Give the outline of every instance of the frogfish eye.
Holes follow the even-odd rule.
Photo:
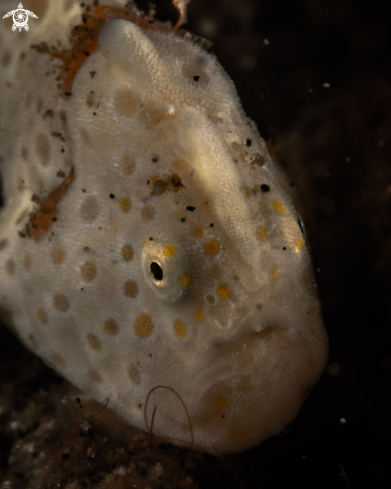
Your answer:
[[[163,270],[160,265],[156,262],[155,261],[150,263],[150,270],[155,279],[156,280],[161,281],[163,278]]]
[[[303,236],[305,235],[305,229],[304,224],[300,216],[297,213],[297,221],[300,229]]]

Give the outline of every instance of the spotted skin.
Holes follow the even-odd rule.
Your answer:
[[[195,447],[216,454],[242,451],[281,431],[296,415],[309,390],[323,370],[328,350],[306,240],[290,197],[282,190],[275,166],[254,124],[245,116],[233,84],[214,56],[172,28],[147,21],[115,0],[97,8],[68,0],[30,5],[40,18],[28,32],[17,36],[3,26],[0,31],[0,84],[3,95],[0,100],[0,168],[4,193],[4,206],[0,213],[0,305],[11,326],[24,343],[85,393],[104,403],[109,396],[109,406],[135,426],[144,428],[143,407],[149,391],[160,384],[174,390],[186,404],[192,424]],[[156,404],[155,433],[186,443],[190,438],[187,418],[180,401],[167,389],[156,389],[150,399],[148,417]],[[5,11],[13,6],[9,0],[2,2]],[[78,52],[77,35],[84,54]]]

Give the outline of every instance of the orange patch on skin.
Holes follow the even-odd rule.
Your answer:
[[[180,282],[183,287],[187,287],[191,285],[192,283],[192,277],[189,275],[183,275],[181,276],[180,277]]]
[[[61,72],[63,82],[61,88],[65,95],[71,95],[73,80],[85,59],[93,52],[99,48],[98,43],[98,37],[101,27],[108,21],[115,19],[123,19],[128,20],[145,29],[163,32],[175,32],[182,37],[186,34],[186,30],[178,30],[169,24],[155,21],[152,14],[140,15],[128,7],[116,7],[99,5],[97,6],[87,6],[85,11],[82,16],[83,23],[76,26],[72,29],[70,37],[71,48],[60,51],[54,46],[50,47],[45,43],[34,46],[39,52],[46,53],[61,60],[63,64]]]
[[[219,250],[219,244],[218,242],[214,240],[210,240],[210,241],[204,244],[204,250],[206,253],[213,254],[217,254]]]
[[[176,320],[174,324],[174,329],[176,334],[178,338],[183,338],[185,337],[187,333],[187,329],[186,325],[182,322],[178,320]]]
[[[137,335],[141,337],[146,338],[150,336],[153,330],[154,326],[151,322],[151,317],[146,315],[142,315],[137,319],[136,323],[135,328]]]
[[[46,233],[50,227],[53,220],[56,216],[57,212],[57,205],[61,199],[63,197],[74,180],[75,176],[75,171],[73,166],[68,176],[56,189],[52,191],[44,201],[40,202],[40,206],[38,210],[30,215],[30,221],[26,224],[25,233],[27,236],[31,237],[37,241],[41,239]]]
[[[176,248],[174,244],[168,244],[163,250],[163,256],[167,258],[172,257],[176,252]]]
[[[201,311],[199,310],[197,310],[197,311],[193,313],[194,318],[198,321],[201,322],[203,320],[203,316]]]
[[[304,240],[300,238],[301,239],[298,239],[296,243],[296,248],[298,252],[301,248],[302,248],[304,244]]]
[[[227,298],[231,296],[231,291],[228,285],[222,284],[217,288],[217,295],[222,298]]]
[[[286,210],[285,207],[280,201],[276,200],[275,202],[274,200],[273,206],[276,211],[281,214],[284,214]]]
[[[120,202],[119,204],[122,211],[122,212],[126,214],[129,213],[129,212],[131,208],[131,200],[128,198],[123,198]]]
[[[131,261],[133,257],[133,250],[131,246],[129,245],[124,245],[121,250],[122,256],[125,261]]]
[[[274,281],[280,273],[278,268],[277,267],[273,267],[268,273],[268,278],[270,281]]]
[[[257,234],[258,236],[262,242],[266,242],[267,240],[267,231],[264,225],[261,225],[257,227]]]

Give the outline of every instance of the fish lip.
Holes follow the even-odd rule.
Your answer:
[[[260,346],[265,345],[274,339],[279,341],[279,347],[283,348],[288,347],[288,342],[286,335],[289,330],[288,327],[269,325],[259,331],[248,330],[244,333],[240,331],[228,340],[222,342],[216,343],[212,346],[213,357],[207,364],[199,375],[195,376],[194,380],[204,386],[204,392],[208,391],[213,385],[244,375],[253,370],[262,368],[262,358]]]

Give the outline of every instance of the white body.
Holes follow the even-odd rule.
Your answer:
[[[145,30],[126,20],[112,20],[100,31],[99,48],[84,61],[73,82],[72,95],[65,98],[57,86],[56,60],[29,47],[44,40],[51,46],[59,39],[66,47],[71,28],[80,22],[80,3],[55,1],[42,11],[28,33],[14,32],[4,24],[0,27],[0,166],[5,204],[0,213],[0,306],[11,315],[12,326],[24,343],[74,384],[99,401],[105,401],[132,424],[144,429],[143,409],[148,392],[157,385],[169,386],[180,395],[190,414],[196,447],[214,453],[239,452],[282,430],[295,417],[309,389],[318,378],[325,364],[327,347],[310,260],[292,202],[279,186],[274,165],[253,123],[244,115],[233,84],[216,59],[188,40],[173,34]],[[150,398],[148,417],[156,404],[154,433],[190,442],[187,417],[179,400],[168,390],[158,389]],[[40,239],[21,235],[37,207],[35,195],[44,200],[74,167],[75,178],[58,203],[55,220]],[[6,13],[15,2],[4,1],[0,6]]]

